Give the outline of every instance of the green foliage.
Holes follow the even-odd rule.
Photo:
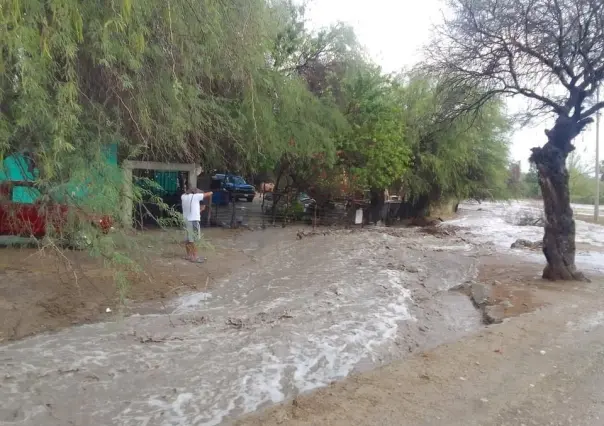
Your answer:
[[[373,188],[387,188],[402,177],[408,166],[410,150],[405,135],[405,124],[399,86],[395,84],[376,67],[368,66],[363,70],[357,71],[344,82],[344,92],[348,98],[345,114],[351,126],[351,131],[343,135],[341,145],[343,161],[358,178],[357,184]]]
[[[305,26],[304,9],[290,0],[271,2],[263,0],[170,0],[164,1],[14,0],[0,8],[0,157],[22,152],[34,152],[39,175],[34,178],[41,193],[87,213],[108,214],[118,222],[126,196],[135,201],[150,200],[167,210],[157,190],[148,181],[127,194],[119,165],[107,163],[105,152],[108,145],[118,144],[119,160],[136,159],[170,162],[203,163],[204,169],[221,168],[246,172],[271,171],[300,187],[348,188],[352,179],[356,189],[402,187],[409,197],[494,198],[504,190],[507,174],[507,123],[500,103],[492,100],[476,113],[450,117],[446,113],[462,103],[459,92],[445,90],[427,76],[390,77],[366,59],[351,27],[339,23],[314,33]],[[137,268],[126,253],[133,248],[114,242],[120,235],[106,236],[89,224],[74,219],[72,232],[87,234],[87,248],[117,270],[116,281],[122,289],[127,275]],[[177,225],[182,217],[173,211],[165,224]]]
[[[509,125],[500,102],[492,101],[484,105],[480,110],[451,118],[447,116],[448,111],[457,101],[458,94],[444,88],[424,77],[412,76],[405,89],[406,123],[407,138],[411,148],[412,164],[403,177],[403,189],[412,200],[426,195],[432,200],[454,198],[460,199],[469,198],[483,199],[500,197],[504,194],[507,175],[508,153],[508,143],[506,137]]]
[[[298,75],[284,72],[268,60],[277,47],[277,36],[287,30],[287,23],[277,18],[284,4],[270,4],[262,0],[223,2],[214,0],[120,1],[99,2],[91,0],[16,0],[0,8],[0,157],[27,151],[34,153],[39,173],[36,184],[43,192],[81,211],[108,214],[119,221],[124,196],[122,175],[117,167],[107,165],[103,152],[107,145],[118,143],[120,160],[128,158],[203,163],[205,168],[220,167],[237,168],[243,172],[276,162],[285,151],[304,157],[322,151],[334,154],[336,133],[347,126],[345,120],[329,99],[321,100],[307,89],[307,82]],[[101,256],[119,271],[119,282],[132,267],[120,246],[102,243],[96,238],[89,238],[91,253]],[[146,188],[138,187],[132,193],[133,202],[154,196]],[[80,232],[81,225],[74,219],[68,231]],[[95,229],[87,224],[86,233],[94,237]]]
[[[596,180],[593,174],[593,169],[589,170],[585,165],[581,157],[577,152],[572,152],[567,159],[567,167],[569,175],[569,189],[571,202],[581,204],[593,204],[595,201],[596,187]],[[531,164],[529,172],[524,175],[523,180],[524,185],[523,190],[519,198],[541,198],[538,173],[534,165]],[[600,185],[600,198],[604,197],[604,185]]]
[[[524,182],[524,188],[523,197],[530,198],[539,198],[541,194],[539,183],[539,179],[537,170],[535,165],[531,163],[529,170],[524,176],[523,180]]]

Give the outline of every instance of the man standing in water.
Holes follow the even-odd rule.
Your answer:
[[[183,216],[185,222],[186,236],[185,246],[187,255],[186,259],[190,261],[200,263],[205,260],[197,256],[197,244],[200,239],[200,237],[201,204],[205,198],[212,197],[213,192],[207,192],[205,193],[196,188],[191,188],[181,196],[181,200]]]

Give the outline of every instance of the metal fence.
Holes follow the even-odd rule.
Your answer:
[[[369,201],[351,198],[333,198],[326,200],[315,200],[303,192],[291,190],[286,192],[272,192],[256,193],[253,199],[249,200],[250,193],[229,192],[215,198],[222,202],[207,204],[202,212],[201,224],[205,227],[243,228],[261,229],[274,226],[287,226],[293,224],[303,224],[315,226],[337,226],[341,227],[356,226],[361,227],[380,222],[388,226],[395,225],[409,216],[407,203],[396,200],[389,200],[380,205],[372,205]],[[145,227],[150,226],[165,214],[160,211],[160,207],[151,203],[140,208],[136,223]],[[170,199],[169,205],[176,211],[180,211],[179,201]]]
[[[232,192],[226,203],[208,205],[202,214],[202,223],[206,226],[216,226],[230,228],[247,228],[260,229],[273,226],[286,226],[290,224],[305,224],[315,226],[362,226],[367,223],[368,211],[368,205],[362,201],[350,199],[335,199],[319,202],[302,193],[292,191],[287,193],[272,192],[260,193],[249,203],[243,196]]]

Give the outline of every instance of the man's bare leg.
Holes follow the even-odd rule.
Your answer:
[[[193,249],[191,248],[195,245],[189,242],[187,242],[185,243],[186,255],[186,260],[191,260],[193,259],[192,252],[193,254]]]

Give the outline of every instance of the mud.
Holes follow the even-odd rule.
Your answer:
[[[233,270],[239,269],[250,261],[250,257],[237,247],[240,237],[245,240],[246,236],[229,230],[209,230],[208,237],[212,239],[213,246],[202,251],[209,261],[204,265],[193,264],[183,260],[182,231],[149,231],[128,236],[128,256],[141,266],[140,272],[129,274],[129,284],[125,292],[127,300],[121,300],[112,270],[105,268],[102,259],[92,257],[86,251],[64,251],[51,247],[39,249],[0,248],[0,342],[18,339],[42,332],[54,331],[75,325],[110,320],[122,310],[128,312],[130,306],[138,306],[141,302],[169,300],[181,294],[204,289]]]

